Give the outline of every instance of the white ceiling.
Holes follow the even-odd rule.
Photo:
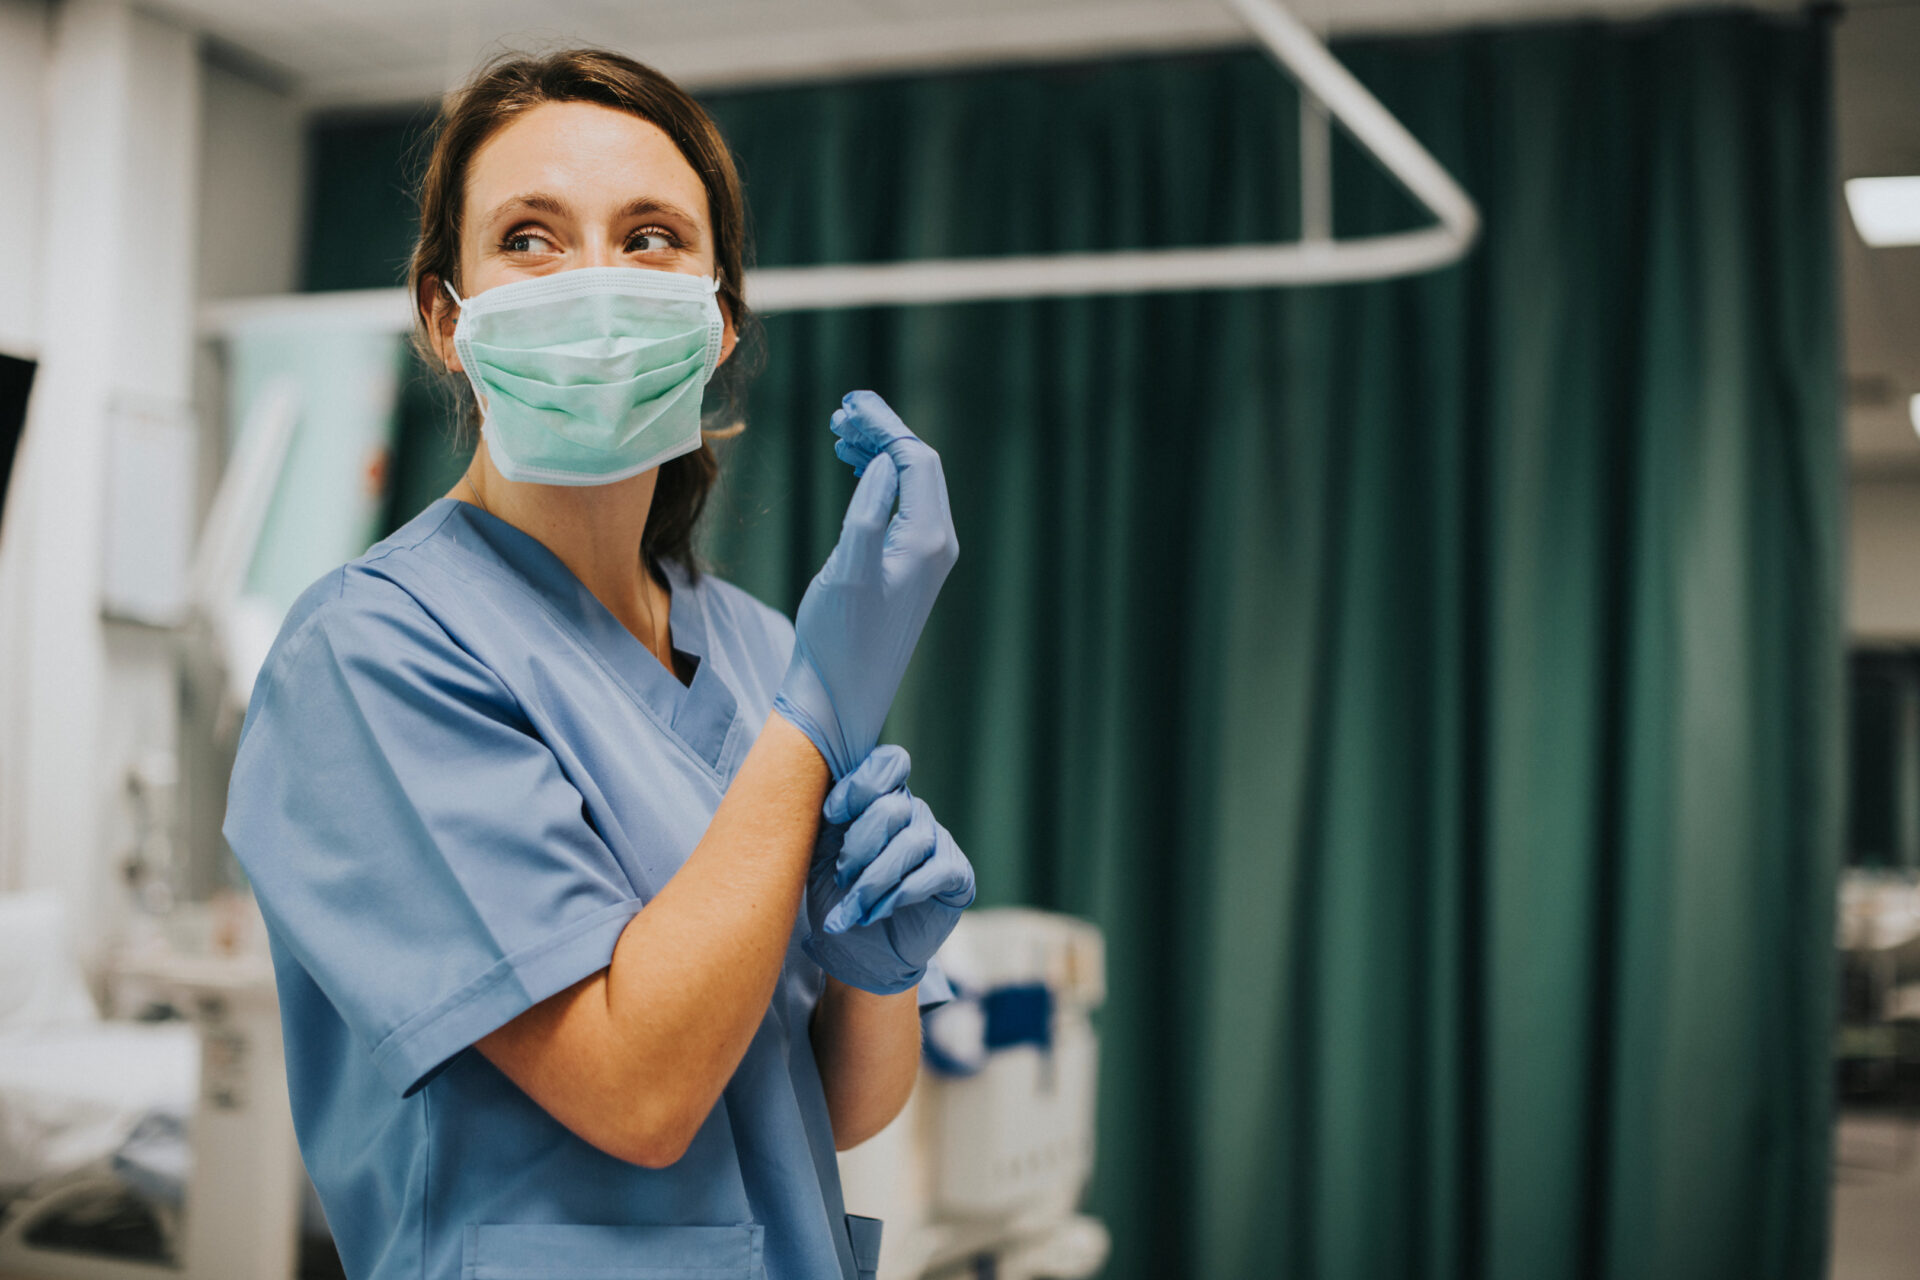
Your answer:
[[[488,51],[589,41],[622,48],[695,87],[850,76],[945,66],[1224,46],[1247,40],[1237,17],[1218,0],[541,0],[533,7],[524,0],[153,0],[177,18],[216,37],[240,57],[280,77],[313,107],[422,101],[457,83]],[[1867,249],[1843,212],[1840,218],[1846,358],[1849,379],[1848,450],[1855,473],[1920,473],[1920,440],[1908,418],[1907,399],[1920,391],[1920,248]],[[1920,172],[1920,0],[1849,0],[1835,37],[1840,177]],[[1292,11],[1323,35],[1591,16],[1627,17],[1716,3],[1720,0],[1293,0]],[[1753,0],[1757,8],[1798,9],[1800,0]]]
[[[1045,59],[1245,43],[1242,22],[1219,0],[537,0],[229,0],[152,0],[160,7],[285,74],[317,105],[422,100],[460,81],[489,48],[591,42],[624,49],[693,86],[844,76],[939,65]],[[1293,0],[1292,11],[1321,34],[1414,29],[1595,15],[1624,16],[1721,3],[1725,0]],[[1749,0],[1758,7],[1792,10],[1800,0]]]

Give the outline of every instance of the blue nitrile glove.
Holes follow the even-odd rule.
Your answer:
[[[847,985],[878,994],[894,994],[916,985],[976,891],[972,867],[946,830],[935,821],[926,803],[912,796],[905,786],[911,762],[903,749],[892,745],[878,747],[830,791],[823,807],[823,824],[810,873],[806,900],[811,931],[802,948],[823,970]]]
[[[833,419],[837,453],[851,440],[859,443],[856,469],[863,474],[849,505],[838,542],[805,594],[795,617],[796,645],[773,708],[813,740],[837,780],[845,777],[876,745],[882,725],[937,593],[959,553],[938,454],[911,432],[876,394],[859,390],[848,395]],[[897,491],[899,510],[889,519]]]

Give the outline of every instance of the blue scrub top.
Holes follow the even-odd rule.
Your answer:
[[[774,995],[746,1055],[682,1160],[656,1171],[608,1156],[559,1124],[470,1045],[534,1004],[608,965],[619,933],[693,850],[769,711],[794,639],[789,621],[725,582],[669,570],[671,642],[698,665],[689,687],[666,670],[540,542],[476,507],[444,498],[367,554],[315,583],[293,607],[258,678],[240,740],[224,831],[252,882],[269,929],[281,1005],[291,1099],[302,1152],[352,1280],[531,1280],[538,1277],[701,1277],[705,1280],[855,1280],[877,1264],[878,1223],[845,1215],[825,1100],[807,1029],[825,977],[800,948],[809,926],[801,910]],[[930,970],[922,1004],[944,996],[946,982]]]

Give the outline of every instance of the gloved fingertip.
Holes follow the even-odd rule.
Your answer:
[[[849,412],[836,429],[843,437],[856,440],[874,451],[894,447],[898,442],[917,438],[882,397],[871,391],[861,390],[848,393],[843,402]]]
[[[883,527],[898,493],[898,473],[892,461],[884,452],[872,456],[868,461],[850,506],[850,512],[857,511],[869,522]]]

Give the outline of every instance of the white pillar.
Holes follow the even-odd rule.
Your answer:
[[[0,255],[0,352],[21,359],[39,359],[41,322],[40,281],[44,209],[45,85],[50,33],[50,10],[44,0],[0,0],[0,116],[9,126],[0,130],[0,170],[20,225],[20,243],[36,247],[33,251]],[[15,517],[0,523],[0,892],[16,886],[20,876],[18,852],[24,831],[15,765],[24,753],[24,684],[10,675],[24,666],[25,620],[29,610],[23,575],[8,568],[19,557],[10,555],[6,529],[21,522]]]
[[[34,249],[40,256],[39,367],[0,542],[0,650],[13,658],[0,673],[0,737],[4,737],[0,868],[14,887],[54,886],[66,893],[85,953],[96,953],[119,902],[110,889],[126,765],[142,750],[174,746],[172,671],[160,640],[102,621],[101,588],[109,427],[114,405],[185,406],[190,398],[200,67],[195,34],[115,0],[66,0],[54,7],[46,65],[44,197]]]
[[[41,256],[37,251],[43,202],[44,104],[50,11],[45,0],[0,0],[0,121],[0,188],[5,190],[14,216],[20,219],[24,238],[15,242],[20,251],[0,255],[0,353],[30,359],[38,356],[41,300],[39,284]]]

